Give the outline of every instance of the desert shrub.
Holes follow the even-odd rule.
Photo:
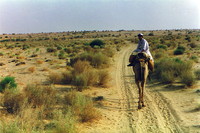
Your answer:
[[[45,62],[42,60],[37,60],[36,63],[39,64],[43,64]]]
[[[154,36],[154,33],[152,32],[147,35],[149,36]]]
[[[197,46],[197,44],[193,43],[189,43],[191,44],[187,44],[192,48],[196,48]]]
[[[109,57],[113,57],[114,55],[114,50],[111,48],[107,48],[102,52]]]
[[[65,84],[71,84],[73,80],[74,76],[72,72],[73,71],[66,71],[62,73],[63,75],[62,83]]]
[[[62,83],[64,76],[61,72],[49,72],[48,79],[49,82],[55,84],[62,84]]]
[[[186,86],[190,86],[194,85],[196,80],[195,81],[195,76],[193,72],[189,71],[183,71],[181,74],[180,78],[182,83],[186,85]]]
[[[100,46],[98,47],[103,48],[105,44],[102,40],[98,39],[93,40],[90,44],[90,46],[94,48],[96,46]]]
[[[172,71],[165,71],[161,73],[161,78],[162,76],[161,81],[163,83],[167,83],[165,84],[172,83],[176,80],[175,79],[174,72]]]
[[[29,49],[31,47],[29,45],[25,44],[22,46],[23,51],[24,50]]]
[[[166,51],[167,47],[166,45],[157,45],[157,48],[160,49],[165,49]]]
[[[178,46],[176,50],[174,51],[174,55],[180,55],[184,53],[185,49],[186,48],[182,46]]]
[[[16,88],[17,87],[17,83],[15,82],[15,78],[13,77],[8,77],[10,76],[6,77],[0,82],[0,92],[4,91],[5,89],[6,88],[11,89],[12,88]]]
[[[159,50],[152,51],[152,54],[155,59],[159,59],[165,57],[166,57],[166,52],[165,54],[164,49],[157,49]]]
[[[27,98],[28,102],[29,103],[33,105],[35,107],[40,107],[42,106],[46,109],[44,110],[49,110],[51,107],[55,105],[57,96],[57,93],[52,86],[43,86],[35,84],[29,84],[31,85],[27,85],[27,86],[24,90],[24,92]]]
[[[36,68],[33,66],[34,67],[30,67],[29,66],[28,71],[32,73],[35,72]]]
[[[66,57],[64,52],[60,51],[59,55],[58,53],[58,58],[61,59],[65,59]]]
[[[186,40],[189,42],[191,42],[191,36],[186,35],[185,41]]]
[[[47,52],[56,52],[57,50],[58,49],[52,48],[47,48]]]
[[[182,74],[182,72],[187,71],[193,72],[192,71],[192,67],[193,63],[190,61],[183,61],[177,58],[173,59],[171,59],[163,58],[162,60],[158,61],[155,62],[155,70],[154,74],[155,78],[159,79],[161,82],[166,83],[171,83],[175,81],[176,80],[178,80]]]
[[[87,86],[93,86],[98,84],[99,80],[99,75],[97,70],[93,69],[90,69],[88,70],[83,73],[87,79]]]
[[[87,75],[82,74],[79,74],[75,75],[75,76],[72,82],[73,82],[73,86],[74,84],[78,90],[81,91],[87,87],[87,84],[88,80],[86,76]]]
[[[74,111],[75,115],[79,116],[79,119],[77,119],[81,122],[86,122],[91,121],[98,118],[99,117],[98,113],[93,106],[93,102],[92,102],[91,98],[85,96],[78,92],[77,92],[71,91],[73,92],[68,92],[64,97],[64,103],[71,107],[72,110]]]
[[[83,44],[86,46],[90,46],[90,43],[87,42]]]
[[[64,51],[69,54],[73,52],[73,48],[71,47],[67,47],[69,48],[64,48]]]
[[[62,47],[58,45],[57,47],[56,45],[57,50],[62,50]]]
[[[4,92],[3,99],[3,105],[9,113],[16,113],[22,110],[20,109],[23,109],[23,105],[24,105],[26,100],[24,95],[21,93],[16,89],[11,89],[13,90],[7,90]]]
[[[92,66],[97,67],[97,68],[103,65],[109,64],[108,63],[109,60],[107,56],[101,53],[97,53],[94,55],[93,56],[92,63],[91,61]]]
[[[121,46],[119,45],[117,45],[116,48],[117,51],[120,51],[121,50]]]
[[[73,65],[74,71],[75,73],[79,73],[79,74],[84,72],[85,71],[89,69],[93,69],[92,68],[90,64],[91,63],[87,61],[83,61],[79,60]]]
[[[174,41],[170,41],[170,42],[165,44],[169,47],[176,48],[177,47],[177,43]]]
[[[200,80],[200,69],[198,69],[195,71],[195,75],[198,80]]]
[[[76,121],[75,117],[73,115],[69,109],[68,110],[66,113],[61,112],[63,111],[58,111],[54,112],[54,121],[53,119],[52,123],[48,124],[46,127],[46,129],[52,129],[51,131],[54,133],[75,133],[77,132],[76,129],[75,125]]]
[[[183,46],[178,46],[177,49],[180,49],[184,51],[187,49]]]
[[[22,131],[20,130],[17,122],[11,122],[7,123],[2,120],[1,119],[0,126],[0,132],[3,133],[22,133]]]
[[[110,76],[108,71],[106,70],[100,70],[98,73],[98,85],[105,87],[107,87],[110,80]]]
[[[27,105],[22,108],[24,109],[20,109],[22,110],[16,114],[15,113],[15,117],[12,117],[12,121],[7,121],[6,119],[4,123],[2,119],[2,124],[0,121],[0,132],[5,133],[27,133],[32,132],[30,133],[40,132],[44,131],[44,124],[41,120],[40,115],[44,112],[39,108],[32,108],[31,105]],[[3,128],[1,127],[2,125],[3,127]]]
[[[86,53],[83,53],[76,57],[70,60],[72,61],[70,62],[72,66],[79,60],[83,61],[87,61],[91,63],[90,64],[94,67],[100,67],[104,65],[107,65],[109,62],[109,58],[104,54],[100,52],[96,53],[98,52],[95,53],[91,52],[87,53],[89,52],[84,52]]]
[[[190,59],[197,63],[198,63],[198,57],[193,55],[193,56],[190,57]]]

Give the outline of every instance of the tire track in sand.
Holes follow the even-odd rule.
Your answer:
[[[183,131],[180,127],[177,116],[176,116],[172,107],[171,107],[169,102],[158,92],[154,91],[155,92],[150,92],[148,88],[145,89],[145,93],[144,97],[146,105],[146,107],[141,110],[137,110],[138,94],[138,89],[135,84],[134,79],[134,75],[131,67],[127,67],[129,55],[134,48],[133,46],[129,46],[124,50],[118,59],[119,59],[117,63],[117,70],[119,70],[116,74],[116,81],[119,97],[120,95],[120,104],[119,106],[124,110],[122,113],[122,118],[123,127],[122,131],[126,130],[127,133],[183,133]]]

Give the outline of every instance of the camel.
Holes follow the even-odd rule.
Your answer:
[[[140,108],[145,107],[143,96],[144,96],[144,91],[146,82],[149,72],[148,66],[148,62],[149,58],[147,54],[142,52],[143,53],[139,53],[136,55],[134,64],[136,65],[133,66],[133,70],[135,74],[135,82],[137,85],[139,92],[139,98],[138,105],[138,109],[142,109]]]

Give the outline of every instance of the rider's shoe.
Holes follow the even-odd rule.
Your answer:
[[[128,66],[133,66],[133,63],[131,63],[126,66],[130,67]]]

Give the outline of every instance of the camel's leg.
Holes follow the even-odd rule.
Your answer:
[[[144,100],[144,95],[145,83],[147,82],[143,81],[142,80],[141,87],[141,94],[142,96],[141,97],[142,107],[145,107]]]
[[[141,99],[142,101],[141,97],[142,99],[141,95],[142,97],[141,92],[141,88],[139,82],[140,81],[136,81],[137,86],[139,91],[139,98],[138,105],[138,109],[141,109],[142,108],[141,103]]]

